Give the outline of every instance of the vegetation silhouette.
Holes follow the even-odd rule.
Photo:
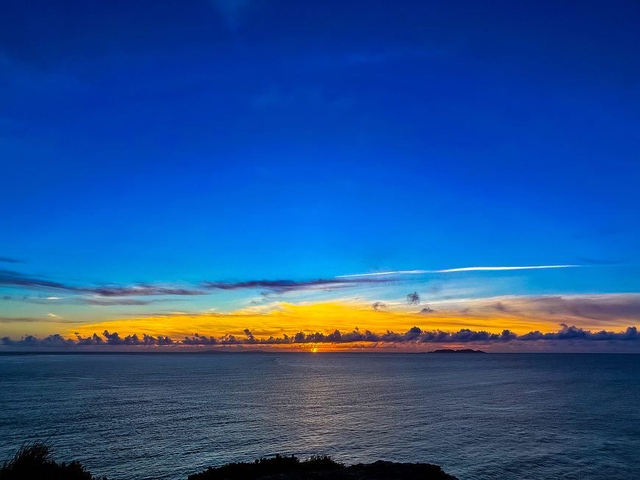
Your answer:
[[[346,466],[333,460],[327,456],[317,456],[301,462],[296,456],[276,456],[272,458],[262,458],[250,463],[232,463],[219,467],[212,467],[203,472],[188,476],[188,480],[361,480],[394,480],[400,478],[404,480],[457,480],[456,477],[446,474],[439,466],[423,463],[397,463],[385,461],[379,461],[369,464],[361,464]]]
[[[32,443],[24,443],[15,454],[13,458],[5,460],[0,468],[0,480],[97,480],[79,462],[75,461],[68,463],[57,463],[51,457],[51,447],[42,441],[36,441]]]
[[[190,475],[187,480],[347,480],[389,480],[401,478],[405,480],[458,480],[445,472],[438,466],[424,463],[399,463],[380,461],[369,464],[361,464],[346,466],[333,460],[327,456],[315,456],[303,461],[294,456],[285,456],[277,455],[271,458],[263,458],[247,463],[232,463],[217,467],[211,467],[200,473]],[[83,465],[76,461],[68,463],[58,463],[51,458],[51,446],[41,441],[23,444],[13,458],[6,460],[0,468],[0,480],[106,480],[106,477],[94,477]]]

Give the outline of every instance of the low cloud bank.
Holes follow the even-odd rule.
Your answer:
[[[102,345],[133,346],[141,345],[145,346],[164,345],[172,345],[174,342],[167,336],[160,335],[156,337],[147,334],[143,334],[141,338],[136,334],[120,337],[117,332],[111,333],[106,330],[103,333],[103,338],[94,333],[91,337],[82,337],[78,334],[76,343],[79,345]]]
[[[362,331],[358,329],[348,332],[335,331],[328,334],[318,332],[312,333],[299,332],[291,336],[285,334],[280,337],[258,338],[248,329],[244,329],[244,335],[227,335],[218,337],[195,334],[174,340],[165,335],[152,336],[145,334],[141,336],[134,334],[122,337],[116,332],[105,331],[100,335],[96,334],[86,337],[77,334],[75,339],[67,339],[57,334],[40,339],[30,335],[17,340],[6,337],[0,338],[0,344],[6,347],[41,348],[71,348],[81,346],[181,346],[230,345],[282,345],[320,343],[350,343],[361,342],[393,344],[468,343],[491,345],[518,342],[526,343],[539,342],[571,342],[575,343],[592,342],[636,342],[640,347],[640,337],[636,326],[631,326],[621,332],[586,330],[578,327],[561,324],[559,330],[545,333],[534,331],[520,335],[506,329],[499,333],[492,333],[480,330],[462,329],[456,332],[447,332],[439,330],[423,330],[415,325],[403,334],[390,331],[383,333],[375,333],[368,330]]]

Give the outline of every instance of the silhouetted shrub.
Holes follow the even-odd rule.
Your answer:
[[[25,443],[17,452],[12,459],[6,460],[0,469],[0,480],[92,480],[92,476],[79,462],[75,461],[68,463],[57,463],[51,457],[51,447],[42,441],[37,441],[32,443]]]
[[[334,461],[328,456],[313,457],[305,461],[301,461],[294,456],[289,457],[277,455],[273,458],[263,458],[250,463],[232,463],[217,468],[212,467],[203,472],[188,476],[188,480],[393,480],[401,478],[405,480],[457,480],[452,476],[446,474],[439,466],[427,464],[396,463],[380,461],[370,464],[361,464],[350,466],[345,466]]]
[[[272,458],[262,458],[250,463],[232,463],[216,468],[212,467],[203,472],[189,476],[189,480],[220,479],[238,480],[279,474],[289,474],[304,471],[316,466],[321,470],[325,470],[341,466],[328,457],[315,457],[305,462],[300,462],[298,458],[294,456],[282,456],[278,454]]]
[[[294,456],[285,456],[277,455],[272,458],[262,458],[249,463],[232,463],[216,468],[212,467],[203,472],[188,476],[188,480],[397,480],[458,480],[443,472],[439,466],[421,463],[397,463],[381,461],[369,464],[346,466],[333,460],[327,456],[315,456],[303,461]],[[43,442],[37,441],[33,443],[25,443],[11,459],[5,461],[0,468],[0,480],[97,480],[79,462],[57,463],[51,457],[51,447]]]

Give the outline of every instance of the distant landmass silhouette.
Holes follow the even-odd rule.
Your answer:
[[[453,353],[468,354],[473,353],[486,354],[486,352],[481,350],[467,349],[439,349],[426,353]]]
[[[248,463],[232,463],[218,467],[212,467],[200,473],[189,475],[187,480],[393,480],[397,479],[410,480],[457,480],[457,478],[446,473],[439,466],[425,463],[399,463],[384,461],[346,466],[333,460],[327,456],[318,456],[302,461],[296,457],[277,455],[271,458],[264,458]],[[94,477],[80,462],[58,463],[51,457],[51,447],[43,442],[37,441],[30,444],[24,444],[18,451],[13,458],[5,461],[0,468],[0,480],[106,480],[106,477]]]

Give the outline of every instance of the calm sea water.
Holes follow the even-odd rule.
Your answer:
[[[502,355],[282,354],[38,355],[0,355],[0,459],[8,457],[24,440],[48,439],[60,460],[80,459],[95,473],[117,479],[181,479],[210,465],[255,458],[279,452],[304,456],[321,453],[349,463],[386,459],[398,461],[424,461],[438,464],[461,479],[640,479],[640,355]]]

